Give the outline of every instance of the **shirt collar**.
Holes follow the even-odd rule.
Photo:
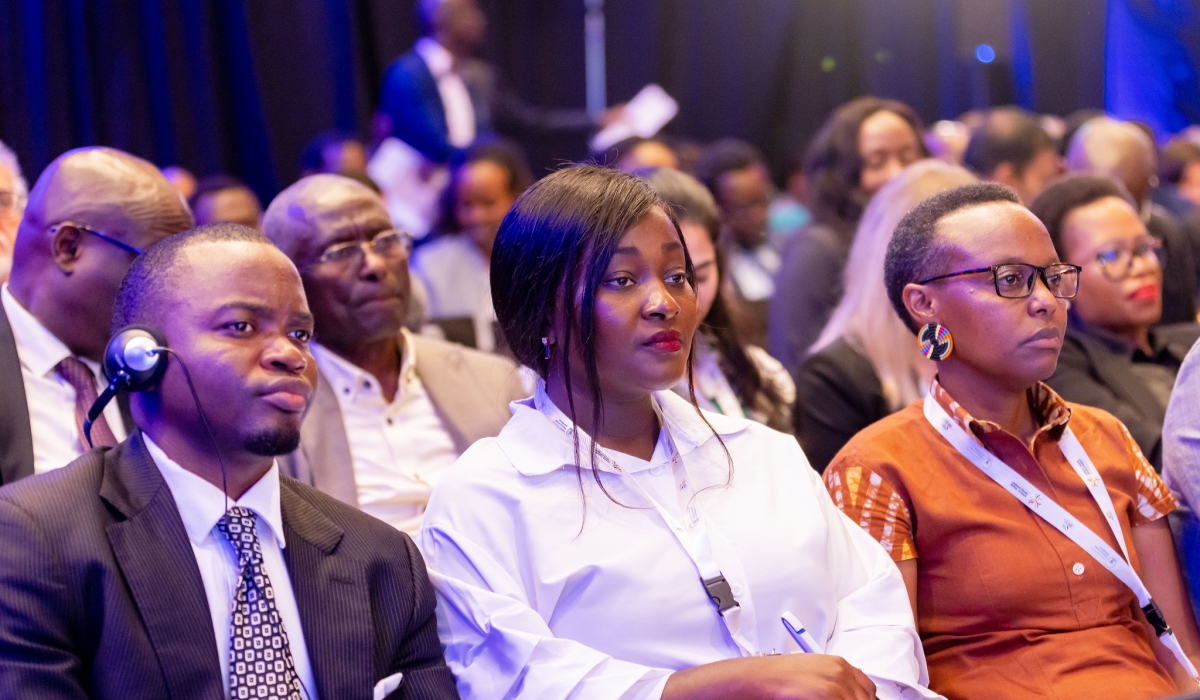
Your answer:
[[[425,62],[435,80],[453,72],[454,68],[454,57],[450,52],[435,40],[429,37],[423,37],[416,42],[414,50]]]
[[[1027,391],[1027,398],[1034,417],[1040,425],[1038,434],[1046,433],[1053,440],[1058,440],[1071,418],[1072,412],[1068,404],[1045,383],[1039,382]],[[949,415],[968,433],[978,435],[1004,430],[1001,426],[991,421],[975,419],[959,404],[950,395],[935,377],[930,388],[930,394]]]
[[[538,476],[547,474],[566,466],[576,464],[573,437],[555,425],[538,407],[542,401],[553,405],[545,391],[545,380],[539,380],[535,394],[528,398],[512,402],[510,406],[514,416],[497,437],[499,445],[519,473],[525,476]],[[685,456],[716,436],[723,439],[741,432],[749,427],[750,422],[746,419],[705,412],[702,417],[691,403],[670,390],[653,393],[665,431],[669,432],[680,455]],[[591,468],[587,455],[590,438],[580,430],[580,463],[585,468]],[[599,460],[595,466],[602,471],[614,471]]]
[[[73,355],[65,344],[54,335],[35,317],[16,300],[5,283],[0,289],[0,296],[12,330],[20,361],[34,376],[45,377],[56,371],[57,364]],[[90,359],[80,358],[94,373],[98,372],[100,366]]]
[[[357,366],[316,342],[312,342],[310,348],[322,376],[333,388],[340,401],[353,403],[365,395],[382,397],[382,391],[376,378]],[[416,350],[411,333],[406,329],[401,329],[404,346],[399,374],[399,388],[397,399],[404,394],[406,387],[417,378],[416,369],[417,365]]]
[[[186,470],[162,451],[149,436],[143,433],[144,442],[153,460],[159,469],[171,492],[190,540],[196,545],[201,544],[211,534],[225,512],[226,498],[222,490],[195,474]],[[236,501],[230,501],[230,506],[241,506],[253,511],[269,526],[276,541],[282,549],[286,546],[282,521],[278,462]]]

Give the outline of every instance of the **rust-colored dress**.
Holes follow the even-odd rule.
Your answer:
[[[967,460],[927,422],[920,401],[860,432],[835,458],[825,473],[825,483],[838,507],[882,544],[896,562],[918,558],[917,620],[929,667],[931,688],[952,700],[1026,700],[1031,698],[1132,700],[1161,697],[1176,692],[1176,686],[1154,655],[1153,637],[1132,591],[1085,552]],[[1105,411],[1065,402],[1041,383],[1029,392],[1030,406],[1042,426],[1030,447],[992,422],[973,420],[935,381],[931,395],[976,439],[1119,551],[1118,543],[1094,500],[1057,445],[1067,422],[1103,477],[1116,508],[1135,569],[1139,567],[1130,529],[1166,516],[1177,504],[1121,423]]]

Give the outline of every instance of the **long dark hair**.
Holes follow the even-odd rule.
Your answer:
[[[493,250],[490,271],[494,307],[501,332],[516,358],[546,380],[550,368],[541,339],[547,335],[551,319],[562,318],[562,334],[554,350],[561,358],[569,405],[563,408],[573,422],[579,424],[571,384],[570,349],[577,333],[581,347],[593,409],[592,426],[601,425],[603,401],[597,364],[595,296],[617,247],[627,231],[656,209],[670,217],[682,244],[683,238],[669,208],[643,180],[609,168],[592,165],[566,167],[546,177],[522,194],[501,224]],[[694,286],[695,271],[684,242],[686,276]],[[696,404],[692,382],[692,354],[689,350],[687,373],[691,403]],[[573,431],[576,466],[581,467],[578,431]],[[597,470],[591,471],[603,493],[617,503],[604,485]],[[596,439],[592,439],[588,463],[595,465]],[[582,291],[581,300],[576,305],[576,290]]]
[[[669,169],[654,169],[638,174],[645,177],[650,185],[665,202],[671,206],[680,221],[690,221],[704,228],[716,247],[717,291],[711,308],[701,323],[701,329],[714,343],[718,352],[719,366],[730,382],[735,393],[744,406],[756,409],[764,400],[769,406],[768,415],[773,415],[776,409],[786,403],[774,383],[765,380],[758,366],[747,352],[731,320],[722,290],[725,271],[725,252],[718,244],[720,224],[716,205],[712,195],[701,182],[689,175]]]
[[[813,138],[804,154],[803,167],[808,182],[809,206],[816,222],[830,226],[847,235],[851,235],[867,203],[859,191],[863,160],[858,149],[859,135],[863,122],[876,113],[886,111],[894,113],[906,121],[912,128],[923,157],[930,156],[923,138],[923,125],[918,115],[907,105],[897,101],[869,96],[852,99],[836,109]]]

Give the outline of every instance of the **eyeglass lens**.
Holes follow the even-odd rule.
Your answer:
[[[998,266],[994,272],[997,293],[1002,297],[1011,298],[1021,298],[1031,295],[1037,277],[1041,274],[1050,292],[1055,296],[1061,298],[1071,298],[1076,294],[1078,287],[1078,272],[1074,267],[1063,265],[1052,265],[1044,268],[1044,272],[1035,266],[1020,264]]]

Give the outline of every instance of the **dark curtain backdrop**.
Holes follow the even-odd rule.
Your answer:
[[[107,143],[164,165],[180,164],[201,175],[225,171],[246,179],[265,200],[296,178],[302,145],[318,132],[335,127],[367,136],[383,70],[418,36],[412,0],[0,0],[0,138],[16,149],[31,181],[54,156],[71,147]],[[731,134],[758,143],[780,175],[832,108],[851,97],[869,92],[908,101],[927,120],[954,116],[968,109],[1011,102],[1055,113],[1105,106],[1106,2],[1094,0],[606,0],[609,103],[627,100],[647,82],[658,82],[681,101],[681,113],[667,132],[704,141]],[[584,106],[583,0],[480,0],[490,20],[490,34],[483,51],[524,99],[550,108]],[[522,139],[539,171],[587,154],[579,137],[531,136]],[[1136,6],[1131,22],[1145,26],[1176,0],[1111,0]],[[976,43],[992,43],[998,58],[987,66],[973,58]]]

